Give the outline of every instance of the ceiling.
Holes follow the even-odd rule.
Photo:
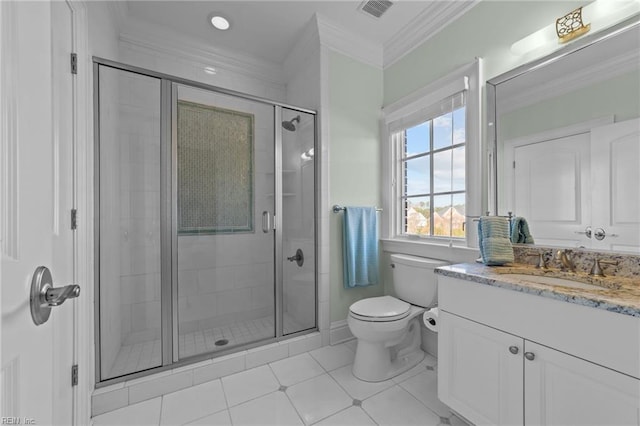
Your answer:
[[[472,4],[476,1],[437,1],[395,0],[393,4],[381,18],[377,19],[358,10],[361,1],[342,0],[338,1],[299,0],[295,1],[154,1],[128,0],[126,14],[136,19],[167,28],[215,48],[248,55],[272,62],[282,63],[302,33],[305,26],[316,13],[334,25],[377,45],[384,46],[397,42],[398,37],[408,30],[415,33],[419,25],[425,26],[430,17],[447,15],[443,11],[450,11],[453,4]],[[231,21],[231,29],[224,31],[215,30],[207,18],[214,12],[221,13]],[[422,32],[437,31],[437,24],[432,21],[431,28],[421,28]]]

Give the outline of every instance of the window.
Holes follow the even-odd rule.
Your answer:
[[[400,234],[464,239],[466,233],[464,228],[466,199],[465,174],[466,126],[466,112],[464,91],[443,101],[427,115],[421,123],[401,130],[392,135],[392,140],[399,145],[398,169],[400,173],[399,207],[400,211]]]
[[[383,192],[384,224],[381,230],[382,240],[388,239],[393,250],[403,250],[402,246],[394,245],[407,243],[445,245],[463,247],[477,247],[477,228],[469,225],[469,216],[479,216],[486,208],[486,162],[481,150],[481,105],[482,59],[478,57],[475,61],[459,68],[383,108],[385,138],[388,142],[383,152]]]

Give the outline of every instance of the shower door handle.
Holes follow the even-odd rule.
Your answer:
[[[271,219],[270,215],[268,211],[263,211],[262,216],[262,229],[264,233],[266,233],[270,232],[271,228]]]

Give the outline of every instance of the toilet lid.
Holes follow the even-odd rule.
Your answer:
[[[391,296],[383,296],[364,299],[354,303],[350,307],[350,311],[353,316],[364,321],[392,321],[404,318],[409,314],[411,305],[408,303]]]

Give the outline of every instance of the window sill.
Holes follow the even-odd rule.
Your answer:
[[[453,245],[451,246],[447,243],[439,243],[431,241],[424,241],[402,238],[395,238],[391,239],[381,239],[382,247],[382,251],[390,253],[399,253],[438,259],[445,260],[452,263],[473,262],[479,257],[479,250],[476,248],[471,248],[460,245]]]

